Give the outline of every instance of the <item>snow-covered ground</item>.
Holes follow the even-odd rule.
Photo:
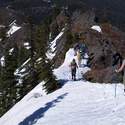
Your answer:
[[[9,51],[9,55],[13,55],[12,54],[14,50],[14,48],[11,48]]]
[[[1,117],[0,121],[0,125],[125,125],[125,97],[123,93],[123,85],[119,84],[117,84],[117,95],[115,99],[114,95],[115,85],[113,84],[107,84],[91,83],[83,80],[75,81],[71,81],[71,79],[69,65],[70,62],[74,57],[73,49],[71,49],[67,52],[64,64],[57,69],[54,70],[54,74],[55,73],[59,79],[66,82],[62,88],[48,95],[46,95],[44,91],[42,89],[42,83],[41,83],[35,88],[18,103],[2,117]],[[84,72],[91,69],[85,68],[84,69],[80,69]],[[77,79],[79,79],[80,75],[79,71],[77,71]]]
[[[103,32],[102,31],[101,27],[97,25],[94,25],[90,28],[99,32]]]
[[[2,56],[0,60],[1,66],[4,67],[5,65],[5,56]]]
[[[17,26],[16,21],[15,19],[9,26],[10,26],[10,28],[8,32],[7,33],[7,37],[9,37],[21,28],[20,26]]]
[[[31,47],[29,42],[26,42],[25,41],[24,46],[26,49],[30,49]]]
[[[51,60],[53,59],[56,54],[56,48],[57,40],[59,40],[62,36],[64,33],[65,28],[62,29],[62,30],[53,41],[50,42],[50,47],[46,54],[47,58]],[[51,38],[51,34],[50,32],[50,36]]]
[[[24,73],[23,76],[21,73],[25,71],[25,70],[24,66],[32,59],[30,58],[28,59],[17,69],[16,70],[14,73],[15,76],[18,76],[23,77]]]

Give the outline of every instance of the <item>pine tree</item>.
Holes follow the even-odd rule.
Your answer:
[[[8,50],[9,49],[6,49],[5,54],[5,66],[1,67],[0,79],[0,83],[1,99],[0,98],[1,102],[0,101],[1,112],[0,110],[1,114],[5,113],[5,111],[6,111],[12,107],[16,102],[17,92],[16,85],[17,87],[17,81],[15,76],[14,75],[14,71],[16,70],[17,66],[17,52],[15,49],[11,55]]]
[[[42,59],[38,65],[37,63],[37,67],[39,72],[39,78],[40,80],[45,82],[45,84],[43,85],[47,92],[48,93],[55,91],[57,88],[58,90],[59,85],[58,87],[58,82],[56,81],[56,77],[53,75],[52,66],[51,62],[47,59],[46,54],[48,47],[47,48],[47,43],[49,39],[49,27],[48,23],[45,23],[45,22],[37,29],[36,36],[36,46],[37,50],[36,51],[39,56]]]
[[[22,82],[20,86],[19,87],[19,94],[21,99],[24,95],[25,95],[36,86],[39,82],[38,76],[38,72],[35,66],[36,55],[34,54],[36,53],[34,47],[34,28],[35,26],[33,22],[31,17],[28,17],[27,20],[27,27],[28,29],[26,41],[28,41],[30,46],[30,48],[26,54],[27,59],[31,59],[30,60],[29,64],[28,62],[27,71],[29,73],[22,78]],[[22,52],[25,53],[26,52],[25,49],[24,50],[23,48],[21,53],[20,51],[20,60],[22,60],[23,54],[22,56]]]
[[[3,42],[6,38],[7,27],[3,28],[0,30],[0,37]]]

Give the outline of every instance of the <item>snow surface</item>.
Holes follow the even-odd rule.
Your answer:
[[[13,55],[12,54],[14,50],[14,48],[11,48],[9,51],[9,55]]]
[[[25,46],[29,46],[30,45],[29,42],[25,42],[24,45]]]
[[[64,33],[65,28],[62,29],[62,30],[57,36],[50,44],[50,48],[47,52],[46,55],[48,59],[52,60],[53,58],[56,54],[55,50],[56,52],[56,46],[57,40],[61,38],[61,37]],[[50,36],[51,38],[51,34],[50,32]]]
[[[5,65],[5,56],[2,56],[0,60],[1,66],[4,67]]]
[[[30,49],[31,47],[29,42],[26,42],[25,41],[24,46],[26,49]]]
[[[42,60],[41,56],[40,58],[39,58],[35,61],[38,62]]]
[[[102,32],[101,27],[97,25],[95,25],[90,28],[99,32]]]
[[[73,49],[71,49],[67,52],[64,63],[59,68],[54,70],[54,72],[61,81],[65,83],[62,88],[50,94],[46,95],[44,91],[42,89],[42,83],[41,83],[28,94],[10,110],[2,117],[0,119],[0,125],[125,125],[125,97],[123,93],[123,85],[121,84],[117,84],[117,94],[116,99],[114,96],[115,84],[106,84],[92,83],[82,80],[76,81],[72,81],[71,79],[69,65],[70,62],[74,57]],[[91,69],[85,68],[81,69],[85,72]],[[77,79],[79,78],[79,74],[77,71]]]
[[[15,76],[25,77],[23,76],[27,75],[27,73],[21,74],[26,71],[26,68],[23,67],[32,59],[30,58],[28,59],[18,68],[16,70],[14,73]]]
[[[31,59],[32,58],[30,58],[26,60],[20,67],[15,70],[14,74],[17,78],[17,82],[18,81],[17,85],[21,85],[23,82],[23,77],[24,77],[30,73],[27,71],[25,70],[27,70],[25,66],[26,66]]]
[[[9,37],[21,28],[22,27],[17,26],[16,22],[15,24],[16,20],[15,20],[9,25],[10,27],[10,28],[8,32],[7,33],[7,37]]]
[[[41,57],[37,59],[36,62],[37,64],[41,63],[42,59]]]

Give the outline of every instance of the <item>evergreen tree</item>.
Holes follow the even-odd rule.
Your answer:
[[[1,67],[0,80],[0,87],[1,97],[0,101],[1,99],[0,105],[1,109],[0,113],[2,114],[9,109],[16,103],[17,91],[16,89],[17,85],[17,81],[15,75],[14,77],[14,73],[17,67],[17,53],[16,48],[11,55],[8,51],[8,48],[5,52],[5,66]]]
[[[27,65],[26,68],[27,66],[27,73],[29,74],[25,75],[22,79],[21,77],[22,81],[22,82],[19,87],[19,94],[21,99],[24,95],[25,95],[31,90],[39,83],[38,76],[38,72],[35,66],[36,55],[34,54],[36,53],[34,47],[34,28],[35,26],[33,22],[31,17],[28,17],[27,20],[27,28],[28,28],[26,41],[30,42],[29,43],[30,49],[29,49],[27,53],[26,51],[26,50],[22,48],[21,53],[20,51],[20,55],[19,57],[21,61],[23,56],[22,53],[22,52],[25,53],[25,51],[27,55],[26,56],[24,56],[28,58],[24,60],[30,59],[30,60]]]
[[[0,37],[2,40],[3,42],[6,38],[6,36],[7,28],[4,28],[0,30]]]
[[[40,80],[45,82],[45,84],[43,85],[47,92],[48,93],[52,92],[57,89],[58,89],[59,85],[58,87],[58,84],[56,80],[56,77],[53,75],[52,66],[51,62],[47,59],[46,54],[48,47],[47,48],[47,43],[49,39],[49,27],[48,23],[44,22],[38,29],[37,27],[36,38],[36,46],[37,50],[36,51],[39,56],[40,58],[41,56],[41,60],[37,66],[39,73],[39,78]]]

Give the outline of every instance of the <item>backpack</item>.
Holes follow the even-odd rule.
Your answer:
[[[75,69],[77,66],[76,62],[71,62],[71,69]]]
[[[80,60],[81,58],[81,54],[78,50],[77,55],[77,59]]]
[[[112,66],[114,66],[118,64],[122,65],[122,61],[123,59],[121,55],[119,53],[115,53],[113,56]]]

